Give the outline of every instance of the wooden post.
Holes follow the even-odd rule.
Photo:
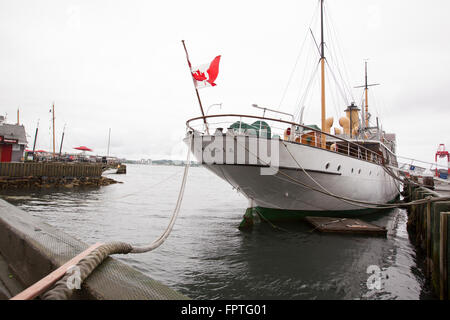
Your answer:
[[[427,204],[426,217],[426,272],[428,277],[431,273],[431,254],[432,256],[431,249],[431,204],[430,200]]]
[[[448,299],[448,240],[449,242],[448,235],[448,223],[450,220],[447,218],[450,216],[450,212],[442,212],[440,215],[440,287],[440,299],[444,300]]]
[[[55,158],[55,115],[54,104],[53,102],[52,109],[52,115],[53,131],[53,158]]]

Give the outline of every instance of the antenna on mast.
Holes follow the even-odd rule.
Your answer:
[[[357,86],[353,88],[364,88],[365,92],[365,113],[364,111],[365,119],[365,128],[368,128],[369,126],[369,122],[368,103],[368,90],[370,86],[375,86],[380,85],[379,83],[373,84],[368,84],[368,80],[367,69],[368,59],[366,59],[365,62],[365,84],[361,86]]]

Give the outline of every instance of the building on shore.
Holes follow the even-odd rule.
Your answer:
[[[4,117],[0,115],[0,162],[18,162],[23,161],[23,157],[25,148],[27,144],[26,134],[25,129],[23,125],[11,124],[4,123]]]

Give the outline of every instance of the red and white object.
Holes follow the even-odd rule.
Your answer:
[[[447,174],[450,174],[450,154],[446,149],[445,151],[445,146],[444,144],[440,144],[436,153],[435,156],[436,170],[435,174],[438,178],[440,175],[438,169],[438,158],[447,158],[448,165],[447,168]]]
[[[197,89],[214,86],[217,86],[214,82],[218,76],[219,70],[219,64],[221,56],[216,56],[210,64],[205,64],[191,69],[192,75]]]

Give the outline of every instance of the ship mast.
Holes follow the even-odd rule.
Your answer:
[[[368,89],[367,72],[367,61],[365,61],[365,127],[367,128],[369,125],[368,108]]]
[[[320,48],[320,62],[322,82],[322,131],[326,130],[325,129],[325,120],[326,116],[325,103],[325,48],[324,44],[325,44],[323,36],[323,0],[320,0],[320,33],[321,37]],[[327,139],[325,135],[322,135],[322,142],[321,144],[322,148],[326,148],[326,139]]]
[[[321,127],[322,131],[325,131],[326,123],[326,117],[325,94],[325,64],[324,43],[324,39],[323,16],[323,1],[325,0],[320,0],[321,4],[321,56],[320,60],[321,64]],[[322,148],[326,148],[326,137],[325,135],[321,135],[321,146]]]
[[[374,86],[379,85],[378,83],[374,84],[368,84],[368,77],[367,66],[368,64],[366,60],[365,62],[365,85],[361,86],[357,86],[354,88],[364,88],[365,96],[365,115],[364,113],[365,128],[369,128],[369,122],[368,103],[368,92],[369,86]]]

